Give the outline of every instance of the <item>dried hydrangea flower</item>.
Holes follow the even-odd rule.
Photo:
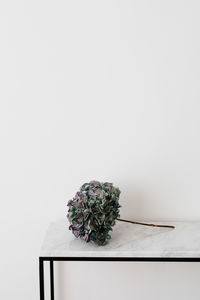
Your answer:
[[[92,241],[99,245],[105,245],[107,241],[111,238],[109,232],[115,224],[115,220],[119,217],[119,207],[120,209],[119,201],[120,191],[118,188],[114,187],[112,183],[107,182],[103,183],[96,181],[91,181],[91,182],[83,184],[80,189],[76,194],[74,198],[68,202],[67,206],[69,207],[67,217],[71,225],[68,227],[77,238],[79,237],[83,238],[87,242]]]

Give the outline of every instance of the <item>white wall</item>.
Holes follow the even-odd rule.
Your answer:
[[[39,298],[38,289],[38,255],[43,236],[50,221],[65,216],[67,200],[71,198],[82,183],[92,179],[114,182],[122,190],[121,201],[122,206],[121,216],[138,220],[200,220],[200,191],[199,187],[200,167],[199,113],[200,77],[199,1],[191,0],[148,1],[112,0],[59,1],[44,0],[26,1],[2,0],[0,4],[0,183],[1,217],[0,234],[1,240],[0,299],[34,300]],[[148,299],[200,299],[200,292],[197,280],[200,274],[199,264],[172,264],[90,265],[86,267],[58,264],[56,272],[61,290],[59,300],[64,300],[70,293],[70,300],[85,299]],[[99,281],[106,286],[107,294],[102,289],[95,295],[95,287]],[[75,282],[75,276],[84,277],[84,281]],[[88,297],[82,294],[88,290]],[[66,291],[67,279],[70,283]]]

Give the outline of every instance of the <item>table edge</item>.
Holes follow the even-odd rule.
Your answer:
[[[39,256],[39,260],[46,261],[104,261],[113,262],[111,261],[122,262],[140,261],[147,262],[200,262],[200,257],[67,257]]]

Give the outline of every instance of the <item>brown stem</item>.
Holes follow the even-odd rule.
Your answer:
[[[140,222],[125,220],[126,219],[121,219],[117,218],[118,221],[130,223],[135,224],[147,226],[158,227],[170,228],[174,229],[175,227],[176,226],[170,225],[164,225],[152,224]]]

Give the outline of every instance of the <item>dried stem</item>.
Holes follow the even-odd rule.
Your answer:
[[[126,219],[121,219],[117,218],[118,221],[130,223],[140,225],[148,226],[157,227],[170,228],[174,229],[175,227],[176,226],[170,225],[163,225],[153,224],[140,222],[125,220]]]

